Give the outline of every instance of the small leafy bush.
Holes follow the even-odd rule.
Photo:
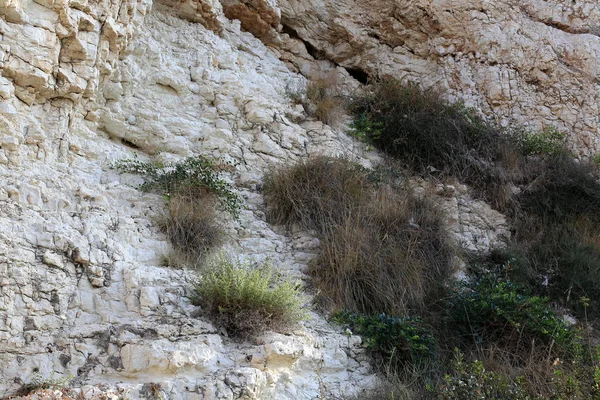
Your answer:
[[[524,130],[519,130],[513,134],[522,154],[527,155],[557,155],[564,151],[564,142],[565,134],[561,132],[555,127],[549,126],[539,133],[534,133]]]
[[[437,343],[431,332],[426,328],[423,321],[417,317],[400,317],[381,314],[377,316],[372,316],[342,312],[334,316],[334,321],[349,326],[352,331],[360,336],[365,340],[366,346],[380,363],[387,368],[392,367],[398,369],[407,364],[419,364],[431,362],[436,354]]]
[[[170,163],[153,163],[143,162],[137,159],[128,159],[115,162],[115,168],[121,172],[142,175],[146,181],[139,188],[144,191],[155,192],[168,196],[172,196],[176,194],[183,194],[187,196],[201,196],[206,193],[211,193],[218,199],[222,209],[235,217],[239,215],[241,204],[241,199],[233,190],[230,184],[225,180],[219,177],[219,171],[228,170],[234,168],[229,164],[222,162],[218,164],[202,156],[185,158],[182,162]]]
[[[486,362],[476,359],[467,361],[460,349],[455,349],[453,358],[448,365],[447,372],[441,382],[436,386],[438,398],[442,400],[494,400],[498,399],[517,400],[541,400],[550,399],[573,400],[600,400],[600,367],[599,358],[595,357],[591,363],[577,359],[565,362],[558,358],[549,361],[543,360],[535,361],[537,365],[530,365],[524,368],[518,368],[508,369],[504,366],[497,371],[486,368]]]
[[[302,307],[304,301],[300,284],[282,276],[269,263],[255,266],[245,263],[239,263],[226,256],[220,255],[210,264],[200,276],[195,288],[196,294],[194,302],[204,307],[212,315],[216,322],[223,326],[229,333],[235,336],[244,336],[262,333],[266,330],[274,330],[279,331],[289,329],[305,317]]]
[[[591,364],[578,359],[568,364],[558,362],[556,366],[552,370],[552,376],[550,380],[550,394],[548,398],[582,400],[600,400],[600,359],[596,353]]]
[[[454,355],[449,367],[450,372],[445,375],[443,381],[437,388],[440,400],[495,400],[499,399],[512,400],[532,400],[536,397],[531,397],[522,386],[519,379],[514,381],[505,375],[487,370],[482,361],[476,360],[471,362],[465,361],[463,353],[456,347]]]
[[[351,128],[350,135],[370,145],[372,145],[374,141],[378,140],[380,138],[382,129],[384,125],[380,122],[373,121],[367,114],[363,113],[355,118],[351,124]]]

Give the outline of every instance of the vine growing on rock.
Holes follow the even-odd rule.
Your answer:
[[[230,183],[220,176],[219,172],[235,170],[232,164],[222,161],[216,162],[202,156],[187,158],[181,161],[173,163],[161,163],[143,162],[137,159],[128,159],[117,161],[113,166],[121,172],[141,175],[145,181],[139,188],[144,191],[160,193],[169,197],[180,194],[201,196],[209,192],[216,196],[222,209],[237,218],[241,208],[241,199],[234,191]]]

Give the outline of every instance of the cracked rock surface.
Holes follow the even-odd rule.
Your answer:
[[[289,88],[330,73],[349,90],[357,87],[362,74],[386,74],[448,88],[450,94],[506,121],[523,121],[572,129],[569,143],[584,155],[597,151],[598,52],[600,48],[598,7],[595,2],[499,1],[382,1],[190,0],[52,1],[0,0],[0,366],[0,396],[9,395],[37,375],[71,377],[71,384],[91,399],[102,389],[116,398],[152,398],[158,389],[166,399],[307,399],[355,393],[374,384],[375,379],[359,337],[349,337],[315,312],[305,324],[287,335],[268,333],[252,342],[240,343],[225,337],[189,300],[193,271],[163,268],[159,261],[170,245],[152,220],[166,206],[160,196],[138,192],[140,177],[118,174],[110,164],[136,154],[143,160],[173,161],[196,155],[222,157],[238,165],[230,177],[246,204],[239,221],[223,219],[228,228],[228,251],[257,260],[271,259],[277,267],[301,279],[320,243],[308,232],[286,230],[266,224],[260,186],[266,169],[313,154],[344,155],[370,167],[382,159],[339,130],[309,119],[289,98]],[[471,198],[466,186],[415,184],[440,199],[448,213],[448,226],[459,241],[472,250],[483,251],[500,244],[509,234],[504,217],[482,202]]]

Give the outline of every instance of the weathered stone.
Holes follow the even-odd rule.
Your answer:
[[[574,127],[568,142],[584,155],[598,150],[598,35],[589,27],[600,26],[597,3],[529,0],[516,10],[508,0],[467,2],[462,0],[425,1],[276,0],[163,0],[152,5],[149,0],[117,0],[112,2],[0,0],[0,179],[0,309],[6,318],[0,318],[0,393],[11,395],[16,378],[29,383],[34,367],[46,375],[74,376],[86,395],[104,384],[133,398],[145,398],[151,382],[161,381],[170,398],[296,398],[339,397],[376,384],[359,337],[345,334],[316,314],[289,336],[267,333],[256,343],[236,343],[219,335],[221,330],[206,320],[188,298],[195,277],[192,271],[163,268],[158,264],[170,247],[154,218],[166,209],[163,197],[138,191],[142,177],[117,174],[111,163],[135,154],[142,160],[174,161],[200,154],[235,161],[238,170],[230,175],[246,202],[239,221],[222,220],[230,232],[227,249],[260,261],[268,259],[291,275],[300,277],[321,244],[310,232],[296,231],[289,234],[266,223],[260,186],[265,170],[313,154],[350,156],[369,168],[382,158],[339,130],[307,118],[288,96],[289,82],[306,82],[297,72],[313,78],[338,74],[341,85],[350,91],[368,74],[405,78],[448,89],[449,98],[461,98],[507,124],[527,120],[538,126]],[[500,245],[509,234],[504,216],[469,195],[468,188],[458,184],[432,188],[427,182],[416,182],[424,193],[434,193],[447,210],[449,230],[470,249],[481,251]]]

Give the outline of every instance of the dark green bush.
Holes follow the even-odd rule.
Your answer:
[[[365,342],[367,348],[384,369],[399,369],[406,365],[427,364],[433,362],[437,346],[436,340],[419,317],[399,317],[382,314],[375,316],[362,315],[343,312],[334,315],[334,321],[349,326],[353,333],[360,335]]]
[[[589,163],[575,161],[570,154],[564,152],[553,156],[547,160],[545,167],[529,185],[524,188],[523,192],[519,197],[520,215],[526,217],[534,216],[538,218],[537,224],[544,228],[555,223],[574,222],[582,217],[593,221],[600,222],[600,185],[595,167]]]
[[[453,176],[471,185],[489,201],[494,202],[500,190],[504,190],[503,186],[516,179],[520,179],[522,158],[518,146],[510,135],[504,135],[501,129],[477,116],[473,111],[458,103],[452,104],[443,100],[439,94],[433,90],[424,90],[414,85],[408,85],[392,80],[384,80],[373,84],[365,94],[357,97],[353,103],[352,110],[357,116],[354,123],[354,135],[365,139],[386,153],[404,162],[417,173],[428,174],[433,170],[439,174]]]
[[[495,264],[510,262],[509,276],[516,281],[529,287],[531,291],[539,295],[547,296],[555,303],[572,311],[576,317],[595,323],[600,316],[600,235],[594,232],[584,232],[581,227],[565,226],[559,226],[542,231],[538,238],[526,246],[520,246],[514,245],[502,251],[493,252]]]
[[[458,284],[447,308],[452,326],[463,336],[465,343],[484,347],[492,343],[499,345],[515,354],[527,354],[536,343],[552,347],[566,356],[572,356],[579,351],[581,341],[576,332],[558,317],[548,305],[548,299],[530,294],[521,286],[493,274],[487,273],[476,277],[471,281]]]

